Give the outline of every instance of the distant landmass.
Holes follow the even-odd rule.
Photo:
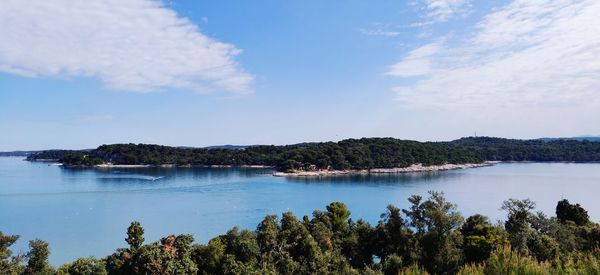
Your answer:
[[[7,152],[0,152],[0,156],[6,157],[9,156],[27,156],[35,153],[42,152],[40,151],[9,151]]]
[[[540,138],[540,140],[547,141],[566,140],[586,141],[596,142],[600,142],[600,136],[593,136],[589,135],[591,136],[584,136],[570,137],[566,137],[552,138],[548,137]]]
[[[47,150],[42,150],[20,151],[8,151],[0,152],[0,157],[20,157],[39,156],[43,155],[49,157],[48,160],[57,160],[66,153],[73,152],[88,152],[94,150],[94,149],[71,150],[53,149]],[[34,160],[37,157],[33,157]]]
[[[26,157],[32,155],[38,154],[44,152],[44,156],[49,157],[48,160],[57,160],[66,153],[71,152],[76,152],[74,151],[80,152],[91,151],[94,149],[72,150],[51,149],[49,150],[42,150],[20,151],[10,151],[0,152],[0,157]],[[234,149],[241,150],[254,145],[215,145],[213,146],[201,147],[199,148],[214,149]],[[180,146],[176,148],[189,149],[195,149],[199,147]],[[39,157],[35,157],[34,159]]]
[[[122,165],[129,165],[226,166],[258,165],[274,167],[281,171],[356,170],[379,168],[401,168],[417,165],[429,166],[451,164],[479,164],[488,161],[556,161],[585,162],[600,161],[600,142],[591,142],[587,140],[565,139],[545,140],[541,139],[523,140],[488,137],[468,137],[448,142],[422,142],[389,138],[373,138],[349,139],[336,142],[322,142],[280,146],[270,145],[239,146],[229,145],[200,148],[177,147],[143,144],[123,144],[103,145],[93,150],[84,151],[62,150],[52,150],[39,152],[28,155],[28,160],[42,160],[55,159],[67,166]]]
[[[202,148],[211,149],[235,149],[240,150],[253,146],[258,146],[256,145],[217,145],[213,146],[209,146],[205,147]]]

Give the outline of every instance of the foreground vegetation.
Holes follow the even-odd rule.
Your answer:
[[[329,169],[338,170],[405,167],[418,163],[426,165],[477,163],[488,161],[600,161],[600,142],[569,140],[544,141],[540,140],[518,140],[481,137],[479,138],[465,138],[449,142],[422,142],[383,138],[350,139],[337,142],[309,143],[283,146],[251,146],[240,149],[222,148],[187,148],[140,144],[125,144],[103,145],[94,150],[78,151],[56,150],[40,152],[30,156],[28,160],[47,159],[56,159],[68,166],[88,166],[107,163],[122,165],[146,164],[151,165],[173,164],[180,165],[262,165],[276,167],[279,171],[296,170]]]
[[[254,231],[233,228],[223,235],[213,238],[206,244],[195,244],[192,235],[169,235],[157,242],[145,243],[144,230],[138,222],[133,222],[127,230],[126,242],[129,246],[101,259],[81,258],[55,269],[47,263],[49,252],[48,244],[40,240],[31,241],[29,254],[12,256],[9,248],[19,237],[0,234],[0,273],[5,274],[392,274],[600,274],[600,236],[599,225],[590,221],[587,212],[578,204],[572,204],[565,200],[558,202],[554,218],[535,211],[535,204],[528,200],[506,200],[501,207],[508,213],[505,223],[492,224],[486,216],[474,215],[464,219],[453,204],[447,201],[441,193],[431,192],[429,197],[413,196],[409,198],[410,206],[405,210],[389,205],[377,225],[373,226],[363,220],[353,221],[350,217],[350,212],[343,203],[335,202],[328,205],[325,211],[314,211],[312,217],[297,218],[291,213],[284,213],[281,218],[272,215],[266,216]]]

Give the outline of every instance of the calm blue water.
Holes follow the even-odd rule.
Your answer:
[[[375,224],[388,203],[405,208],[410,194],[425,194],[429,190],[443,191],[448,199],[456,203],[463,214],[483,213],[495,219],[503,219],[504,215],[499,209],[503,200],[510,198],[530,198],[537,202],[540,210],[552,215],[557,201],[562,198],[581,203],[596,222],[600,219],[600,202],[597,198],[600,191],[600,164],[530,163],[500,164],[492,167],[421,174],[389,176],[360,176],[322,179],[289,179],[270,176],[271,171],[262,169],[143,168],[137,169],[68,169],[41,163],[26,162],[19,158],[0,157],[0,230],[7,234],[20,234],[22,238],[12,251],[26,251],[28,239],[41,238],[51,244],[51,264],[58,265],[85,256],[106,256],[119,247],[125,247],[125,231],[131,220],[138,220],[144,225],[146,241],[154,241],[169,234],[192,233],[202,243],[236,225],[253,230],[266,214],[280,214],[285,211],[292,211],[299,217],[325,207],[331,201],[342,201],[348,205],[354,219],[363,218]]]

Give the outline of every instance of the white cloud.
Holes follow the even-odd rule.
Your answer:
[[[26,76],[73,77],[91,77],[99,79],[111,89],[144,92],[168,88],[182,88],[200,91],[227,90],[236,93],[248,93],[254,77],[243,71],[233,58],[242,51],[230,44],[223,43],[202,34],[195,24],[157,1],[151,0],[112,0],[80,1],[58,0],[51,1],[39,0],[32,1],[4,0],[0,6],[0,71]]]
[[[469,106],[487,108],[491,106],[530,107],[552,108],[570,106],[575,110],[580,106],[600,103],[600,27],[600,2],[596,0],[557,0],[553,1],[535,0],[516,0],[486,16],[476,25],[473,35],[459,40],[458,45],[446,43],[436,52],[424,58],[429,66],[425,71],[422,64],[415,69],[424,73],[425,77],[407,85],[395,88],[399,100],[408,106],[431,106],[452,108]],[[411,74],[391,74],[406,77]],[[415,53],[410,52],[408,58]]]
[[[398,31],[398,26],[395,25],[378,22],[372,22],[368,27],[364,28],[360,28],[359,30],[361,34],[369,36],[377,36],[394,37],[400,35],[401,33],[402,32]]]
[[[368,29],[362,28],[359,30],[362,34],[370,36],[381,36],[392,37],[400,35],[400,32],[396,31],[392,31],[383,29]]]
[[[424,16],[429,20],[431,20],[427,22],[443,22],[448,20],[458,15],[462,15],[469,11],[470,5],[470,0],[416,0],[411,4],[417,6],[424,11]]]
[[[392,66],[386,74],[389,75],[403,77],[408,77],[426,75],[431,74],[433,69],[431,66],[430,58],[439,52],[440,49],[439,42],[427,44],[411,51],[407,55],[403,60],[396,64]]]

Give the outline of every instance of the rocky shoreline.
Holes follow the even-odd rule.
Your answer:
[[[331,176],[354,175],[383,174],[393,174],[412,173],[429,172],[453,170],[491,166],[500,162],[497,161],[487,161],[482,163],[451,164],[433,165],[428,166],[420,164],[414,164],[407,167],[385,168],[338,170],[322,170],[306,171],[302,170],[283,172],[276,171],[271,175],[279,177],[318,177]],[[152,167],[167,168],[187,168],[192,167],[215,168],[230,168],[234,167],[247,168],[274,169],[276,167],[261,165],[182,165],[172,164],[150,165],[145,164],[133,165],[124,165],[107,163],[90,166],[82,166],[64,165],[60,163],[54,163],[53,165],[77,168],[95,168],[102,169],[125,168],[148,168]]]
[[[152,167],[167,168],[187,168],[191,167],[214,168],[231,168],[235,167],[246,168],[254,168],[269,169],[275,167],[263,165],[189,165],[167,164],[142,164],[136,165],[128,164],[124,165],[120,164],[113,164],[107,163],[109,164],[101,164],[90,166],[73,166],[76,167],[82,167],[105,168],[148,168]]]
[[[410,173],[427,172],[442,171],[462,169],[484,167],[491,166],[499,162],[486,161],[482,163],[452,164],[448,164],[425,166],[421,164],[414,164],[408,167],[388,168],[379,168],[356,170],[328,170],[306,171],[277,172],[273,173],[274,176],[285,177],[315,177],[328,176],[351,175],[381,174],[393,174]]]

